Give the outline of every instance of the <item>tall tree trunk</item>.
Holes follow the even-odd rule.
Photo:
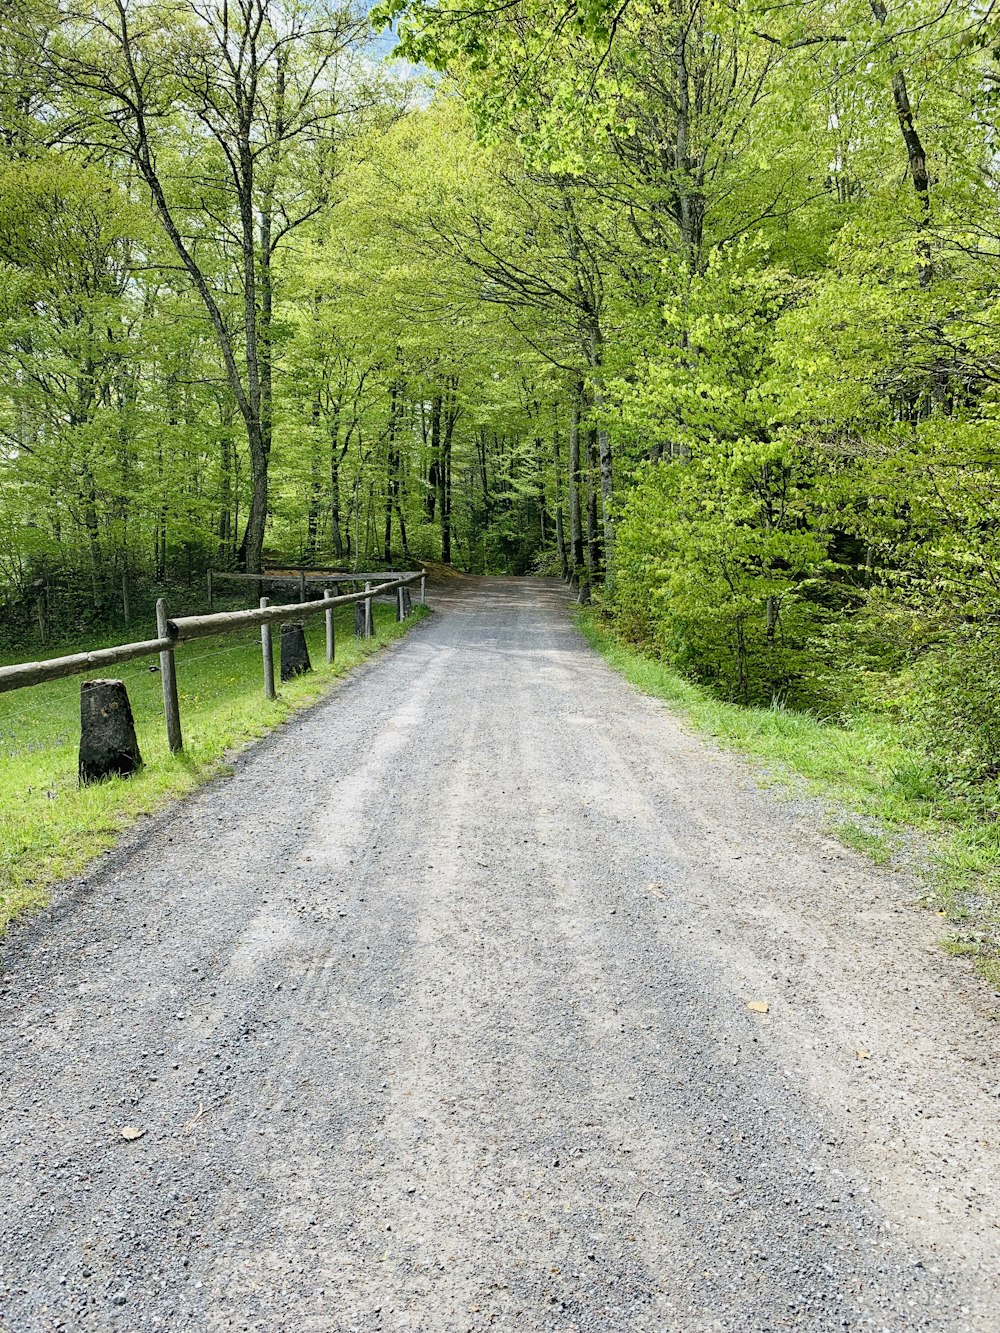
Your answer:
[[[447,564],[452,561],[452,528],[451,505],[452,488],[451,471],[451,432],[447,431],[443,440],[441,471],[440,502],[442,561]]]
[[[157,583],[162,584],[166,578],[166,534],[168,509],[166,501],[166,482],[164,472],[164,462],[163,439],[161,434],[157,441],[157,489],[160,496],[155,534],[154,567],[154,575]],[[172,416],[169,423],[173,428],[177,423]]]
[[[331,536],[334,554],[339,559],[343,558],[345,550],[341,524],[341,503],[339,470],[343,455],[339,441],[340,423],[340,405],[338,401],[334,407],[329,429],[330,447],[330,502]]]
[[[223,422],[220,443],[220,473],[217,532],[218,536],[217,558],[221,566],[228,565],[232,555],[232,507],[233,485],[233,459],[232,440],[227,427],[227,423]]]
[[[250,510],[239,551],[239,562],[249,573],[260,573],[262,565],[262,556],[268,509],[268,458],[259,424],[254,423],[248,427],[248,434],[251,469],[251,495]]]
[[[891,86],[894,105],[907,156],[908,168],[920,209],[919,227],[924,234],[918,243],[919,279],[922,286],[928,286],[933,279],[933,264],[929,242],[925,236],[930,217],[930,179],[924,146],[916,126],[905,75],[895,62],[894,43],[890,40],[890,52],[893,56],[893,67],[891,75]],[[886,28],[888,16],[887,7],[883,0],[869,0],[871,12],[881,28]]]
[[[394,509],[398,509],[399,467],[400,463],[398,441],[398,417],[400,390],[398,383],[393,383],[391,388],[389,433],[387,451],[387,469],[384,520],[384,559],[387,565],[391,563],[392,518]]]
[[[581,517],[581,490],[582,480],[580,442],[581,420],[581,387],[578,383],[573,386],[569,432],[569,489],[571,580],[574,585],[578,585],[582,576],[584,561],[583,531]]]
[[[452,449],[454,429],[459,413],[457,398],[457,380],[451,377],[447,380],[443,414],[438,495],[438,502],[441,532],[442,561],[447,564],[452,560],[452,518],[451,513],[452,491]]]
[[[311,461],[309,498],[307,516],[306,556],[305,563],[310,565],[315,564],[317,552],[319,519],[319,514],[322,490],[320,480],[319,459],[314,455]]]
[[[591,586],[602,578],[602,561],[598,512],[598,487],[599,465],[598,430],[591,426],[587,431],[587,558],[588,576]]]
[[[590,446],[598,455],[603,526],[604,558],[609,571],[613,568],[614,523],[613,506],[613,471],[610,435],[605,424],[599,423],[589,432]],[[600,413],[605,404],[603,381],[603,337],[599,322],[595,318],[590,324],[587,341],[589,365],[593,374],[591,400],[594,408]]]
[[[439,483],[440,463],[441,433],[442,402],[440,393],[435,393],[431,402],[430,445],[431,460],[428,476],[428,485],[425,500],[425,514],[428,522],[434,523],[436,509]]]
[[[542,439],[537,435],[534,439],[535,467],[537,477],[539,516],[539,533],[541,549],[544,550],[548,541],[548,524],[547,503]]]
[[[557,423],[553,426],[552,448],[555,494],[554,510],[555,522],[555,538],[561,573],[564,580],[568,575],[568,561],[565,541],[563,508],[561,455],[559,429]]]

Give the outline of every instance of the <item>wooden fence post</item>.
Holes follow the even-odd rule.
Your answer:
[[[326,661],[329,666],[335,659],[335,640],[334,609],[330,608],[325,611],[326,633]],[[331,589],[325,587],[323,591],[324,600],[332,596]]]
[[[373,613],[373,605],[371,596],[367,596],[364,602],[365,612],[364,618],[365,622],[365,638],[371,638],[374,632]],[[365,582],[365,591],[370,594],[372,586],[371,582]]]
[[[176,753],[181,751],[183,747],[176,679],[174,652],[172,648],[160,653],[161,678],[168,743],[171,752]],[[164,639],[168,638],[168,617],[165,599],[159,598],[156,605],[157,638]]]
[[[214,610],[214,599],[213,572],[210,568],[207,572],[207,591],[209,611]]]
[[[275,690],[274,669],[272,646],[272,636],[270,623],[266,623],[261,626],[261,636],[264,676],[265,698],[270,701],[274,700],[276,696]],[[261,596],[259,605],[261,609],[267,608],[270,600],[265,596]]]

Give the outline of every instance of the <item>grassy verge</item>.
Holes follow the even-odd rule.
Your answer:
[[[620,642],[592,609],[579,612],[579,628],[612,666],[640,690],[670,703],[696,726],[726,746],[765,762],[767,779],[815,798],[825,807],[831,833],[880,864],[898,863],[920,875],[928,904],[947,917],[953,928],[945,946],[953,953],[970,954],[993,985],[1000,985],[1000,823],[986,822],[939,787],[928,760],[890,718],[860,715],[846,726],[782,708],[748,708],[718,700],[705,689],[684,679],[667,665]]]
[[[109,847],[126,826],[224,770],[226,754],[262,735],[328,690],[331,682],[416,622],[397,626],[392,607],[375,605],[376,639],[366,642],[353,638],[353,606],[337,611],[335,664],[324,664],[324,617],[315,615],[304,622],[314,672],[282,685],[274,703],[264,700],[259,631],[195,641],[176,651],[178,687],[185,748],[181,755],[170,755],[165,738],[160,677],[148,658],[121,665],[113,672],[127,684],[144,766],[137,775],[81,789],[77,785],[80,678],[70,678],[0,696],[0,933],[14,916],[45,903],[48,885],[79,870],[96,855]],[[70,644],[53,652],[73,652]]]

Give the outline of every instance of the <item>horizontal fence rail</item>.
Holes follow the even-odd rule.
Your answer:
[[[381,596],[422,579],[425,575],[421,571],[395,577],[391,580],[356,593],[342,594],[302,603],[292,603],[255,609],[179,618],[167,621],[167,631],[175,643],[272,623],[298,620],[304,616]]]
[[[145,656],[154,656],[192,639],[254,627],[267,623],[290,621],[326,610],[380,596],[425,578],[423,570],[398,576],[391,581],[358,592],[301,603],[294,603],[258,609],[179,618],[167,621],[167,633],[165,637],[34,662],[0,667],[0,693],[92,671]]]
[[[10,665],[0,668],[0,693],[43,683],[52,680],[81,674],[138,658],[157,654],[173,648],[173,643],[168,637],[118,646],[36,662]]]
[[[384,571],[368,572],[322,571],[300,569],[288,572],[266,571],[256,574],[208,569],[207,574],[207,586],[209,609],[213,610],[215,583],[219,580],[257,583],[261,589],[265,585],[289,585],[298,587],[300,604],[307,600],[307,590],[310,585],[326,587],[346,583],[375,583],[412,577],[410,571]],[[421,603],[426,601],[426,570],[421,570]]]
[[[263,572],[259,574],[252,574],[211,570],[210,573],[215,581],[222,580],[298,584],[301,580],[307,583],[328,585],[336,583],[373,581],[379,579],[396,579],[410,575],[408,571],[382,571],[351,573],[340,571],[333,573],[326,573],[301,571],[289,572]]]
[[[176,680],[175,649],[181,644],[202,638],[260,628],[264,661],[265,697],[275,698],[271,625],[300,622],[307,616],[326,614],[326,663],[334,661],[334,611],[342,606],[363,604],[363,613],[356,613],[355,632],[364,638],[371,637],[373,629],[371,604],[374,598],[396,593],[397,618],[402,621],[409,612],[409,586],[420,581],[422,604],[426,599],[426,570],[415,572],[316,576],[315,580],[326,584],[322,598],[305,600],[300,576],[224,575],[268,582],[300,583],[300,602],[270,606],[266,597],[260,598],[260,608],[169,618],[164,598],[157,601],[157,638],[47,660],[0,667],[0,693],[42,684],[48,681],[83,674],[142,657],[159,656],[168,744],[172,752],[183,748]],[[328,586],[337,582],[365,582],[362,590],[334,595]]]

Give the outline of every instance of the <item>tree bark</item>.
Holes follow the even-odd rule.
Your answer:
[[[610,435],[605,425],[599,423],[590,431],[590,442],[598,457],[601,495],[601,512],[603,524],[604,558],[609,571],[613,564],[614,528],[613,501],[613,467]],[[591,322],[588,332],[587,344],[589,365],[594,373],[591,394],[593,407],[600,413],[605,403],[602,380],[603,370],[603,337],[599,322],[595,319]]]
[[[587,431],[587,558],[588,576],[591,586],[600,580],[603,574],[598,513],[598,480],[599,458],[596,428],[590,427]]]
[[[563,484],[562,473],[560,440],[558,422],[553,426],[552,445],[553,467],[555,491],[554,511],[555,525],[555,539],[561,574],[564,579],[568,576],[569,568],[565,539],[562,488]]]
[[[343,456],[340,445],[340,418],[339,403],[335,404],[330,429],[330,473],[331,495],[330,502],[331,536],[334,553],[338,559],[343,558],[345,551],[341,525],[341,506],[339,469]]]
[[[580,442],[581,416],[581,385],[574,384],[570,413],[569,440],[569,491],[571,580],[574,585],[579,584],[584,565],[583,531],[581,517],[581,486],[582,482]]]
[[[891,75],[891,86],[894,105],[907,156],[908,168],[921,212],[919,226],[925,230],[930,219],[931,204],[930,195],[930,180],[925,149],[915,123],[905,75],[895,62],[894,43],[890,43],[890,50],[893,54],[893,67]],[[929,244],[925,236],[918,244],[919,268],[919,279],[922,286],[929,286],[933,276],[933,266]],[[887,7],[883,0],[869,0],[871,12],[880,26],[885,29],[888,18]]]

